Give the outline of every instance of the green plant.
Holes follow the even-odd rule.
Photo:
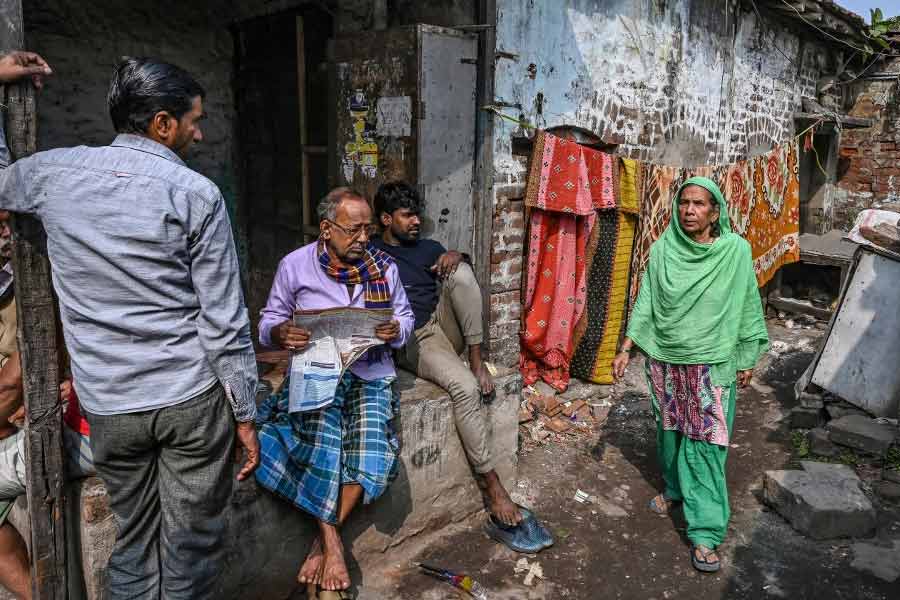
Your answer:
[[[841,463],[852,467],[856,467],[859,463],[859,458],[856,453],[849,449],[844,449],[841,453],[837,458],[837,461]]]
[[[807,458],[810,454],[810,447],[806,432],[802,430],[794,430],[791,435],[792,439],[792,445],[796,458]]]
[[[889,49],[891,45],[887,38],[887,34],[893,31],[900,29],[900,16],[884,19],[882,10],[880,8],[870,9],[870,25],[863,33],[874,45],[879,46],[882,50]],[[864,60],[876,52],[871,46],[866,45],[867,52]]]
[[[885,456],[885,468],[888,469],[900,471],[900,447],[894,446],[889,448]]]

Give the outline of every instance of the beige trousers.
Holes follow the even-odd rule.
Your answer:
[[[482,403],[481,391],[477,379],[459,355],[470,346],[483,342],[482,301],[481,292],[473,271],[467,263],[461,263],[455,272],[442,285],[438,306],[428,322],[414,332],[414,336],[399,353],[400,365],[449,392],[452,401],[456,426],[469,461],[476,473],[483,474],[494,469],[489,443],[487,413]]]

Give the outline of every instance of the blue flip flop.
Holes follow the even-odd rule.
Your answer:
[[[531,510],[518,506],[524,520],[519,525],[528,529],[530,538],[542,544],[543,548],[548,548],[552,546],[555,541],[552,535],[538,520]]]
[[[551,534],[541,525],[530,511],[520,506],[519,508],[522,514],[522,519],[516,526],[509,526],[500,522],[491,514],[485,525],[485,533],[493,539],[520,553],[535,554],[552,545],[554,541]]]

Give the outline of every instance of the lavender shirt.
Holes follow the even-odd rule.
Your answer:
[[[346,285],[338,282],[328,276],[319,264],[316,249],[317,243],[313,242],[294,251],[281,259],[266,306],[262,311],[259,325],[261,346],[273,347],[271,336],[272,328],[291,318],[295,309],[310,310],[340,307],[365,307],[364,286],[355,285],[351,301]],[[401,348],[406,344],[414,328],[415,318],[400,280],[396,264],[391,264],[386,273],[394,315],[400,326],[400,336],[389,345],[395,348]],[[383,358],[370,362],[360,359],[349,368],[357,376],[367,381],[395,375],[393,360],[388,353],[379,353]]]

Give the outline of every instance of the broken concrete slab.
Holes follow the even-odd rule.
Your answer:
[[[822,420],[821,410],[817,408],[807,408],[800,406],[791,409],[791,427],[794,429],[812,429],[817,427],[821,424]]]
[[[858,415],[849,415],[828,422],[827,428],[832,442],[876,455],[882,455],[892,444],[897,434],[897,427],[880,423],[870,417]]]
[[[840,450],[838,446],[831,441],[829,436],[829,432],[821,427],[818,427],[810,430],[807,434],[807,438],[809,445],[809,449],[812,454],[825,457],[834,457],[840,454]]]
[[[870,573],[884,581],[893,582],[900,578],[900,540],[894,540],[891,546],[879,545],[867,542],[854,543],[851,547],[854,557],[850,567],[858,570]]]
[[[766,471],[764,479],[764,501],[772,507],[798,531],[814,539],[826,539],[844,537],[866,537],[874,532],[876,525],[876,513],[870,501],[860,489],[860,481],[853,469],[845,465],[801,461],[802,470]]]
[[[833,420],[841,418],[845,416],[853,415],[868,416],[866,412],[860,409],[842,401],[835,403],[828,403],[826,406],[826,411],[830,419]]]
[[[873,489],[878,496],[886,500],[895,501],[900,500],[900,483],[882,480],[883,481],[878,481],[872,484]]]

